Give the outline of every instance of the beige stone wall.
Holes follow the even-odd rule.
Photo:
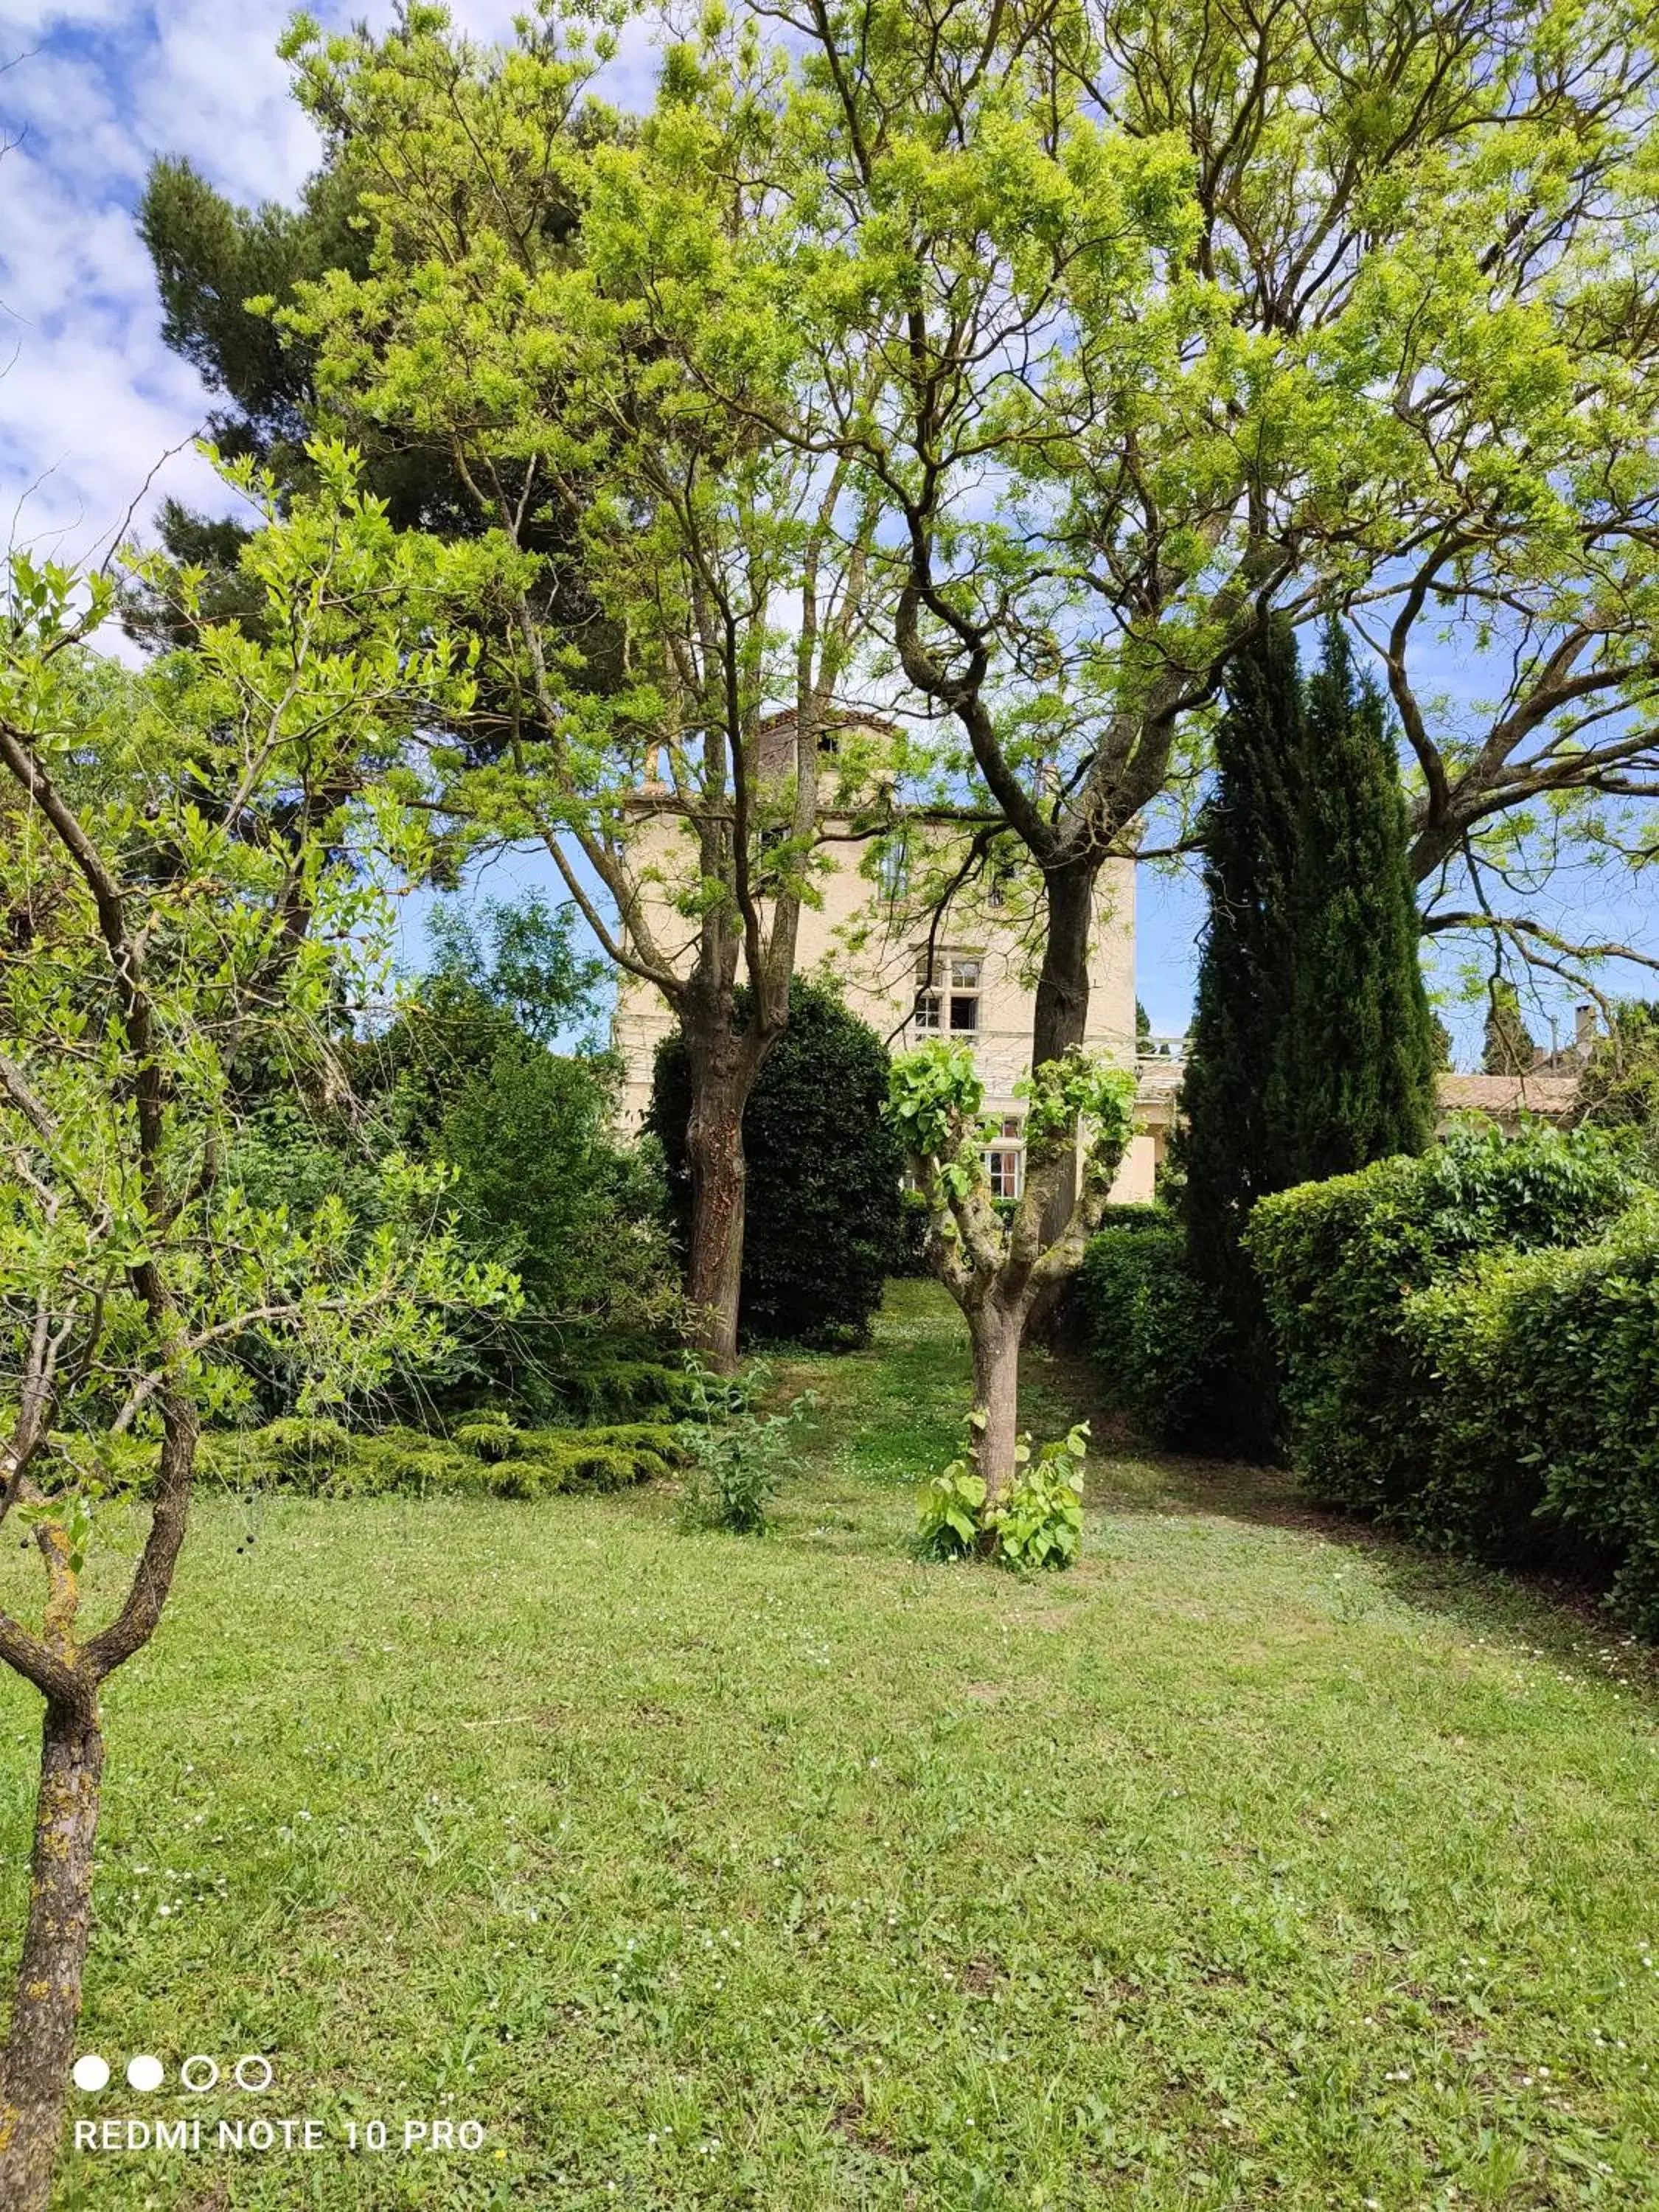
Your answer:
[[[860,872],[861,846],[850,843],[825,848],[833,860],[820,880],[821,904],[802,914],[796,972],[837,984],[848,1004],[899,1051],[929,1035],[914,1021],[918,955],[926,945],[927,929],[902,926],[878,885]],[[948,981],[952,957],[979,960],[978,1029],[957,1038],[971,1047],[987,1087],[987,1109],[1000,1118],[1020,1114],[1013,1087],[1029,1067],[1036,994],[1012,927],[988,905],[953,918],[939,937],[939,992],[945,1025],[952,994]],[[1134,866],[1127,860],[1107,864],[1098,884],[1086,1042],[1131,1067],[1134,1063]],[[622,1109],[628,1127],[637,1127],[648,1104],[654,1045],[673,1025],[666,1003],[653,987],[623,977],[614,1018],[613,1041],[627,1070]],[[1118,1200],[1151,1199],[1154,1159],[1153,1139],[1138,1134],[1113,1192]],[[674,922],[664,902],[659,914],[666,943],[685,938],[689,925]],[[664,877],[672,879],[672,830],[664,824]]]

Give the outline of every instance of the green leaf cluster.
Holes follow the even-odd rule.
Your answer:
[[[1118,1218],[1095,1234],[1086,1249],[1076,1287],[1075,1307],[1105,1402],[1127,1417],[1141,1437],[1166,1448],[1190,1448],[1207,1426],[1207,1400],[1213,1382],[1214,1355],[1223,1322],[1212,1290],[1194,1270],[1187,1234],[1170,1210],[1156,1206],[1138,1207],[1139,1221]]]
[[[449,1221],[451,1171],[390,1147],[356,1174],[308,1196],[240,1174],[239,1150],[258,1097],[336,1080],[342,1023],[382,985],[393,930],[389,887],[422,872],[427,835],[389,775],[428,717],[466,710],[472,679],[441,618],[445,556],[434,544],[396,534],[343,447],[321,441],[310,450],[315,490],[288,501],[249,463],[225,470],[265,523],[243,551],[244,573],[263,610],[258,624],[197,623],[191,643],[135,672],[100,660],[88,643],[139,554],[90,579],[20,555],[9,565],[0,641],[0,910],[10,919],[0,958],[0,1400],[17,1411],[12,1445],[51,1495],[95,1489],[106,1431],[148,1436],[166,1407],[175,1433],[248,1408],[251,1374],[268,1355],[289,1362],[300,1412],[349,1403],[443,1358],[457,1310],[512,1309],[520,1293],[506,1264],[459,1249]]]
[[[881,1037],[823,985],[799,977],[792,986],[788,1026],[763,1061],[743,1114],[743,1143],[746,1169],[739,1322],[746,1342],[792,1341],[829,1349],[848,1349],[864,1343],[903,1245],[900,1196],[904,1158],[893,1124],[884,1116],[890,1062]],[[671,1034],[657,1048],[647,1127],[661,1146],[676,1226],[683,1243],[690,1232],[691,1200],[686,1130],[692,1102],[690,1057],[682,1037]],[[753,994],[744,988],[736,997],[738,1018],[752,1017]]]
[[[800,1394],[782,1411],[764,1415],[757,1409],[771,1381],[771,1370],[764,1361],[753,1362],[741,1377],[722,1378],[706,1372],[694,1358],[687,1359],[693,1388],[692,1412],[674,1430],[684,1468],[682,1519],[688,1528],[721,1528],[735,1534],[758,1535],[767,1531],[769,1505],[787,1472],[797,1463],[795,1440],[817,1407],[813,1393]]]
[[[942,1560],[984,1552],[1016,1572],[1073,1565],[1080,1549],[1083,1518],[1084,1463],[1088,1448],[1089,1424],[1075,1423],[1065,1438],[1042,1445],[1034,1457],[1029,1434],[1016,1443],[1014,1475],[990,1505],[987,1484],[967,1455],[957,1459],[923,1485],[918,1494],[917,1544],[923,1555]]]

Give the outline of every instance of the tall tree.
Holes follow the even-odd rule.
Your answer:
[[[28,1909],[0,2081],[0,2200],[10,2212],[45,2212],[62,2124],[80,2008],[105,1751],[99,1692],[156,1631],[185,1537],[200,1428],[209,1412],[234,1405],[244,1376],[230,1355],[252,1341],[295,1348],[311,1405],[376,1383],[398,1359],[419,1363],[443,1346],[441,1306],[503,1296],[499,1272],[459,1269],[438,1213],[441,1181],[390,1160],[376,1229],[362,1231],[337,1199],[305,1220],[251,1202],[226,1169],[240,1123],[238,1068],[251,1054],[292,1069],[307,1066],[331,1015],[343,943],[380,933],[361,832],[398,851],[397,809],[304,805],[303,795],[359,786],[350,757],[381,750],[428,714],[461,704],[454,659],[434,620],[435,564],[358,493],[343,453],[316,453],[320,493],[277,523],[273,485],[241,474],[266,520],[251,560],[264,587],[263,641],[193,619],[198,643],[136,678],[88,660],[86,641],[112,611],[113,584],[14,559],[0,619],[0,793],[23,834],[0,840],[0,911],[9,919],[0,986],[0,1507],[30,1529],[43,1571],[36,1618],[0,1613],[0,1658],[42,1696],[44,1711]],[[127,1522],[106,1532],[97,1508],[116,1478],[108,1440],[125,1434],[154,1444],[154,1473],[123,1599],[100,1626],[82,1620],[82,1569],[94,1537],[120,1547]]]
[[[352,279],[368,275],[376,233],[362,200],[373,173],[343,129],[330,137],[323,161],[301,188],[295,205],[240,206],[217,191],[185,160],[162,156],[153,162],[138,208],[138,228],[157,278],[164,343],[197,369],[215,399],[206,427],[221,453],[258,459],[289,496],[313,483],[307,444],[324,424],[317,393],[315,345],[282,316],[303,287],[337,271]],[[350,438],[367,486],[383,501],[392,525],[454,538],[476,538],[487,526],[459,472],[453,449],[412,422],[353,412],[337,392],[326,426]],[[129,580],[122,607],[123,624],[139,643],[162,647],[182,641],[179,569],[201,568],[191,603],[210,617],[253,618],[260,604],[238,568],[251,525],[234,519],[198,515],[169,499],[158,513],[158,536],[171,561]],[[580,655],[566,672],[596,690],[619,680],[616,646],[582,575],[574,511],[551,504],[524,515],[523,539],[538,557],[537,609],[548,630]],[[572,240],[579,211],[552,176],[537,217],[549,239]],[[471,610],[473,621],[501,623],[501,609]]]
[[[1201,1399],[1202,1441],[1256,1456],[1273,1450],[1277,1417],[1273,1353],[1260,1292],[1241,1238],[1252,1206],[1279,1183],[1284,1146],[1270,1115],[1270,1098],[1291,1012],[1295,973],[1290,897],[1298,873],[1301,787],[1307,757],[1297,650],[1290,626],[1276,620],[1237,655],[1227,673],[1225,708],[1214,733],[1214,787],[1200,817],[1207,915],[1182,1097],[1182,1117],[1171,1151],[1182,1175],[1181,1205],[1189,1262],[1212,1299],[1222,1324]]]
[[[578,128],[589,78],[609,48],[544,18],[502,50],[453,37],[440,10],[421,9],[386,38],[293,35],[300,94],[331,143],[351,148],[375,241],[367,276],[340,270],[307,287],[287,321],[313,347],[323,400],[447,452],[482,532],[471,609],[479,616],[481,693],[491,716],[463,756],[437,764],[441,800],[488,835],[541,842],[600,945],[624,976],[663,994],[684,1040],[691,1076],[689,1289],[702,1348],[722,1364],[734,1358],[746,1189],[742,1116],[758,1069],[787,1023],[800,903],[811,893],[825,732],[858,646],[872,519],[812,422],[834,396],[802,381],[787,323],[749,282],[738,252],[754,216],[755,51],[739,43],[698,73],[671,66],[658,114],[631,143],[602,121]],[[617,641],[623,682],[602,696],[583,685],[580,653],[548,616],[535,532],[553,514],[574,517],[585,574]],[[775,416],[790,423],[789,439],[759,427]]]
[[[838,442],[882,499],[893,580],[887,631],[903,672],[1031,855],[1046,905],[1032,1053],[1040,1067],[1083,1036],[1094,883],[1108,856],[1136,848],[1147,808],[1198,769],[1202,710],[1267,596],[1300,621],[1359,605],[1420,769],[1413,866],[1443,891],[1520,805],[1651,775],[1659,665],[1649,619],[1659,468],[1651,395],[1659,379],[1659,249],[1644,216],[1652,57],[1644,15],[1630,0],[1597,0],[1595,27],[1554,0],[1441,0],[1424,9],[1231,9],[1210,0],[1093,1],[1081,8],[784,3],[756,11],[789,32],[774,69],[791,226],[756,234],[826,368],[855,358],[878,376],[877,399],[838,423]],[[1448,611],[1466,636],[1513,657],[1499,709],[1481,728],[1435,732],[1412,675],[1419,641]]]
[[[1396,748],[1383,696],[1373,681],[1358,675],[1345,628],[1334,617],[1325,625],[1321,660],[1306,687],[1297,863],[1289,898],[1291,994],[1278,1073],[1269,1088],[1268,1112],[1283,1148],[1275,1164],[1279,1186],[1351,1172],[1389,1154],[1421,1152],[1433,1131],[1437,1050],[1419,959],[1420,931],[1407,845],[1407,820]]]
[[[1526,1025],[1516,983],[1510,977],[1496,976],[1489,985],[1487,1011],[1484,1026],[1482,1068],[1487,1074],[1515,1076],[1532,1069],[1538,1048]]]

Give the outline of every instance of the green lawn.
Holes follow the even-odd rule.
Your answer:
[[[1092,1468],[1085,1562],[1069,1577],[1024,1583],[988,1567],[926,1567],[908,1552],[914,1480],[951,1449],[966,1361],[955,1318],[932,1286],[902,1285],[868,1356],[792,1365],[823,1397],[812,1472],[793,1481],[766,1540],[684,1534],[663,1492],[541,1504],[206,1502],[161,1635],[109,1696],[110,1775],[83,2044],[116,2063],[117,2082],[75,2115],[126,2118],[313,2118],[328,2147],[263,2156],[83,2154],[66,2167],[63,2207],[848,2208],[1629,2206],[1659,2203],[1656,1701],[1638,1654],[1525,1591],[1322,1529],[1273,1478],[1104,1458]],[[36,1721],[29,1699],[8,1687],[3,1916],[18,1916]],[[277,2077],[268,2095],[176,2094],[179,2059],[270,2053]],[[1034,1362],[1031,1411],[1048,1433],[1087,1407],[1086,1377]],[[401,2153],[404,2120],[482,2121],[481,2151]],[[118,2085],[126,2055],[162,2056],[167,2086],[147,2099]],[[337,2131],[380,2117],[398,2148],[345,2154]],[[29,1565],[9,1549],[0,1601]]]

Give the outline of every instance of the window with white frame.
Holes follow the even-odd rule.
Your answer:
[[[924,946],[916,954],[915,975],[915,989],[912,1019],[914,1027],[919,1031],[938,1032],[944,1025],[944,999],[939,988],[939,964]]]
[[[991,1195],[994,1200],[1016,1200],[1023,1194],[1024,1154],[1022,1121],[1017,1115],[1002,1119],[999,1141],[985,1153]]]
[[[950,962],[950,982],[949,1028],[954,1032],[975,1033],[980,1027],[981,963],[977,957],[953,956]]]
[[[964,1036],[977,1034],[981,1025],[981,961],[979,956],[957,953],[937,954],[931,961],[926,947],[917,952],[915,966],[915,995],[912,1019],[915,1029],[936,1032],[945,1030]]]

